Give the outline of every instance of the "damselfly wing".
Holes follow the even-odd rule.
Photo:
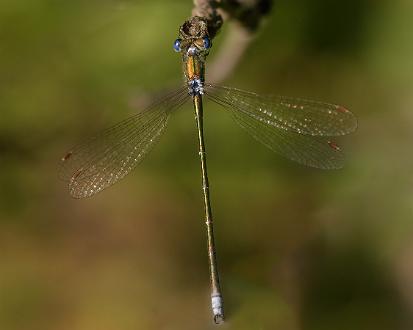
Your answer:
[[[223,87],[206,84],[206,95],[215,102],[223,106],[230,111],[235,121],[253,137],[260,142],[275,152],[289,159],[307,166],[323,169],[334,169],[341,168],[344,163],[344,157],[340,147],[333,141],[333,137],[349,134],[357,128],[357,121],[354,115],[344,107],[328,103],[281,96],[263,96],[233,88]]]
[[[189,98],[185,87],[179,90],[141,112],[134,115],[90,138],[73,148],[63,156],[59,174],[62,179],[68,182],[69,192],[75,198],[82,198],[89,197],[112,185],[124,177],[143,160],[159,139],[164,131],[171,113],[182,105]]]

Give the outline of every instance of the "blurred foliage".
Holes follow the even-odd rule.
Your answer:
[[[136,100],[147,94],[182,83],[181,62],[171,47],[179,26],[190,13],[192,1],[139,0],[101,1],[3,0],[0,9],[0,240],[0,328],[10,330],[58,329],[213,329],[209,303],[209,286],[195,125],[190,107],[183,108],[171,121],[167,133],[145,162],[122,182],[89,200],[72,200],[57,176],[57,161],[72,144],[136,111]],[[413,306],[413,248],[412,244],[413,156],[410,151],[413,138],[413,44],[410,39],[413,26],[413,1],[365,0],[355,1],[297,0],[277,1],[240,66],[226,84],[248,90],[331,101],[348,106],[359,117],[359,131],[344,141],[349,158],[344,170],[328,172],[305,168],[278,157],[251,139],[214,105],[206,105],[206,138],[218,251],[228,319],[222,329],[297,329],[310,330],[339,329],[411,329]],[[217,38],[209,60],[225,40],[227,25]]]

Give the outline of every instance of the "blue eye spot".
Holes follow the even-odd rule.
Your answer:
[[[204,47],[205,49],[209,49],[211,46],[211,39],[210,41],[209,37],[204,37],[203,39]]]
[[[174,42],[173,47],[176,52],[180,52],[181,50],[181,39],[176,39]]]

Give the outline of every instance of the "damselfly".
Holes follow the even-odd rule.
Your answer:
[[[232,88],[218,86],[205,83],[205,61],[211,47],[211,43],[205,19],[194,17],[181,26],[178,39],[174,43],[175,52],[181,52],[186,85],[167,96],[147,109],[105,130],[69,151],[62,159],[61,177],[68,181],[70,194],[76,198],[90,197],[120,180],[142,161],[163,134],[170,116],[190,98],[193,102],[198,133],[202,180],[202,186],[205,211],[205,221],[207,229],[209,264],[210,268],[212,309],[215,322],[219,323],[224,319],[223,303],[218,274],[213,229],[206,161],[206,155],[203,130],[203,97],[205,96],[220,105],[231,114],[234,120],[257,140],[279,154],[304,165],[324,169],[335,169],[343,166],[343,154],[340,148],[330,137],[345,135],[356,130],[357,120],[350,111],[341,106],[325,103],[286,97],[266,97]]]

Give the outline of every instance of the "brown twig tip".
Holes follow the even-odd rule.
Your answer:
[[[223,23],[223,19],[222,15],[229,19],[233,19],[237,21],[246,29],[252,32],[258,28],[264,16],[265,16],[271,11],[273,4],[273,0],[193,0],[194,6],[192,13],[192,17],[201,17],[205,19],[207,24],[210,38],[213,39],[219,31]]]
[[[192,11],[192,16],[194,17],[203,18],[207,25],[208,32],[209,38],[213,39],[219,31],[223,23],[223,18],[217,10],[220,0],[194,0],[194,8]]]

